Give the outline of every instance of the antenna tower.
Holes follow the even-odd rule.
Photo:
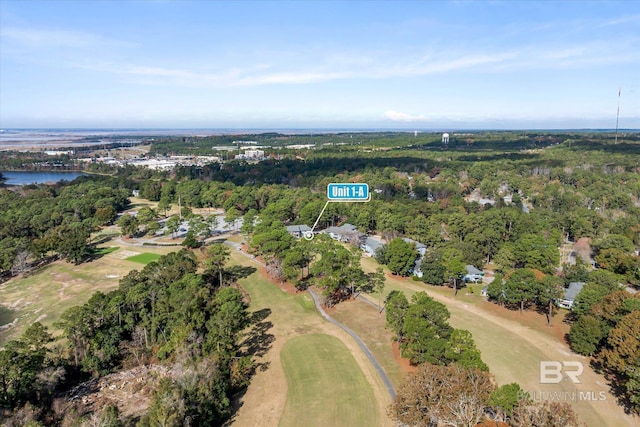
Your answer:
[[[621,88],[619,88],[618,101],[617,112],[616,121],[615,140],[615,144],[617,144],[618,140],[618,126],[619,120],[620,104]]]

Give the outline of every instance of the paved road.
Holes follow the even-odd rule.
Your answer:
[[[140,238],[131,238],[127,241],[123,240],[122,235],[113,238],[112,241],[125,246],[150,247],[181,247],[181,241],[177,240],[174,242],[165,242],[157,241],[168,236],[162,236],[148,237],[144,239]],[[222,234],[220,235],[215,235],[204,240],[208,243],[212,241],[226,239],[230,234]],[[229,242],[225,240],[225,243],[237,249],[235,242]]]
[[[380,376],[392,399],[395,399],[396,395],[394,388],[385,372],[365,344],[356,333],[327,314],[322,307],[318,297],[312,290],[307,290],[313,299],[316,307],[323,317],[330,322],[341,328],[351,336],[361,348]]]

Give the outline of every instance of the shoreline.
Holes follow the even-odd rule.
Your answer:
[[[113,176],[106,173],[92,172],[88,172],[84,170],[78,169],[56,170],[44,169],[46,170],[36,170],[14,169],[5,169],[0,171],[0,173],[11,172],[40,173],[58,173],[62,174],[69,173],[79,173],[90,176]],[[65,178],[60,179],[56,181],[50,181],[34,183],[13,184],[7,182],[8,180],[6,175],[3,174],[4,180],[0,181],[0,188],[4,188],[9,189],[16,187],[21,187],[29,185],[56,185]],[[78,177],[75,177],[72,181]]]

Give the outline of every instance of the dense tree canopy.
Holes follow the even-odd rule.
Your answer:
[[[453,329],[448,323],[449,313],[444,305],[434,300],[425,293],[420,292],[413,295],[410,304],[404,293],[394,290],[387,297],[385,306],[387,326],[392,330],[400,344],[403,357],[409,358],[413,364],[429,363],[442,365],[455,364],[465,367],[488,371],[487,365],[481,360],[481,356],[469,331]]]
[[[640,390],[640,379],[638,375],[640,364],[638,357],[640,347],[640,295],[627,292],[618,286],[616,276],[606,272],[595,272],[589,275],[589,282],[583,287],[576,300],[577,308],[572,314],[575,318],[569,333],[570,343],[572,350],[583,355],[591,356],[598,360],[607,371],[613,374],[616,386],[623,391],[623,397],[628,408],[637,413],[640,412],[640,401],[637,397]]]
[[[521,314],[525,307],[527,305],[532,303],[536,294],[536,280],[534,272],[532,270],[523,268],[524,269],[517,269],[508,276],[504,288],[504,298],[506,303],[512,305],[519,306]]]
[[[250,367],[250,359],[239,354],[240,333],[249,323],[247,307],[241,292],[235,287],[214,287],[196,273],[197,264],[192,252],[183,250],[162,257],[156,262],[149,263],[142,271],[133,271],[121,280],[119,288],[107,294],[96,292],[86,304],[68,310],[63,314],[59,325],[62,329],[70,350],[71,358],[70,363],[93,375],[104,375],[126,366],[142,365],[157,360],[183,363],[187,372],[182,372],[182,378],[164,380],[154,394],[154,400],[147,416],[143,418],[142,425],[156,425],[170,417],[180,424],[187,418],[201,425],[219,424],[231,413],[230,398],[233,393],[247,384],[247,371]],[[23,346],[41,358],[45,355],[46,331],[34,324],[25,334]],[[227,252],[215,250],[216,262],[210,262],[211,268],[222,269]],[[34,371],[43,370],[39,364]],[[179,401],[178,409],[172,405]]]
[[[418,255],[414,244],[405,241],[400,238],[395,238],[386,246],[386,250],[384,252],[384,258],[383,262],[388,266],[392,273],[403,276],[407,276],[412,270],[416,259]]]

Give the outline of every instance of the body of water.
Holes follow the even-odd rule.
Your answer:
[[[23,185],[44,183],[57,182],[63,180],[71,181],[80,176],[86,175],[85,173],[72,171],[0,171],[5,179],[6,177],[5,185]]]

